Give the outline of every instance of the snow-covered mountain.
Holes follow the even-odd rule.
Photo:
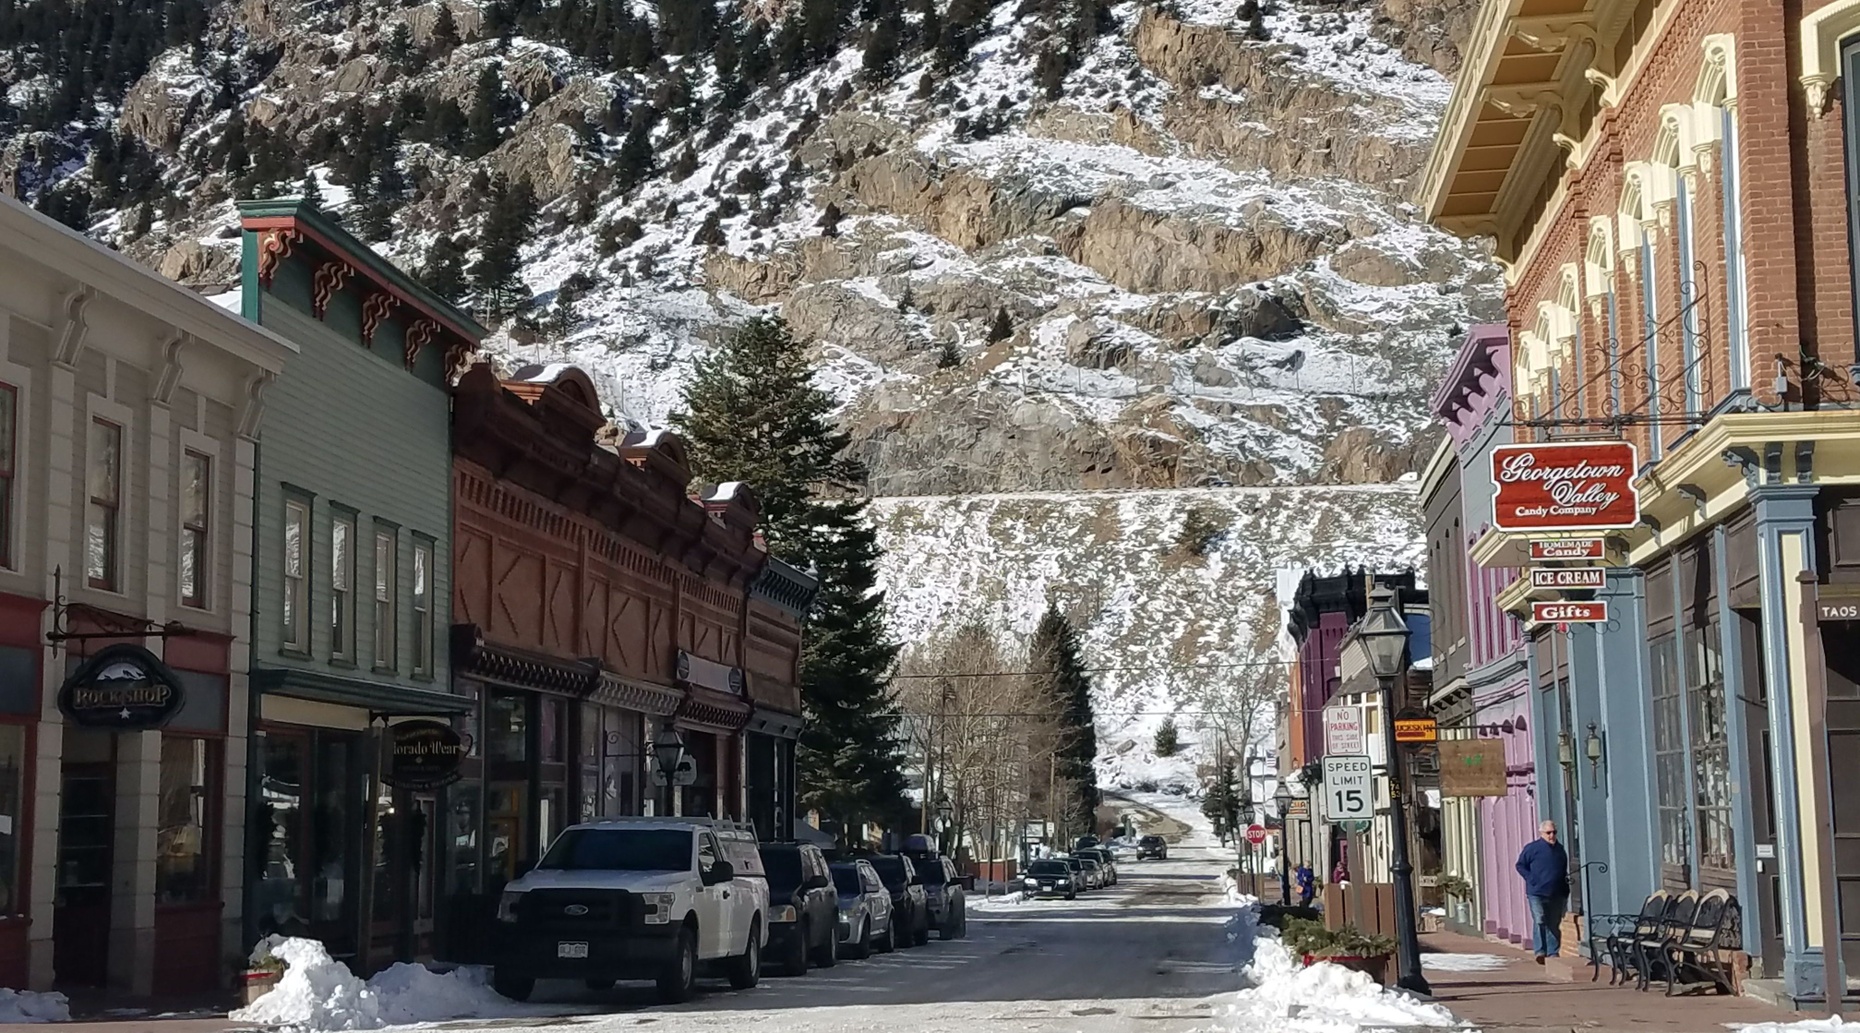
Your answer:
[[[1274,566],[1407,561],[1417,554],[1411,490],[1387,485],[1419,468],[1432,441],[1423,402],[1461,327],[1498,311],[1500,281],[1480,249],[1426,227],[1405,196],[1444,106],[1474,0],[723,0],[448,0],[391,5],[335,0],[95,0],[63,22],[21,14],[54,0],[24,0],[0,11],[0,183],[189,283],[235,278],[232,196],[240,192],[296,193],[304,180],[405,267],[433,275],[442,230],[474,265],[495,228],[494,183],[528,179],[540,208],[520,249],[515,308],[489,345],[502,362],[574,360],[592,373],[614,413],[658,423],[674,408],[694,362],[743,314],[772,306],[819,349],[823,379],[870,470],[899,634],[908,641],[980,611],[1023,633],[1049,589],[1105,602],[1087,623],[1088,660],[1097,667],[1134,668],[1161,654],[1245,668],[1265,655]],[[1102,678],[1106,777],[1136,780],[1152,717],[1180,700],[1181,678],[1121,669]],[[1163,554],[1196,503],[1232,513],[1233,527],[1208,556],[1183,564]],[[1200,489],[1052,499],[1027,492],[1134,489]],[[69,56],[97,38],[109,41],[87,65]],[[702,49],[676,43],[687,30],[710,34]]]

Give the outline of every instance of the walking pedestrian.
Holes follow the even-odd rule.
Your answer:
[[[1315,893],[1315,884],[1314,875],[1308,863],[1301,861],[1296,869],[1295,878],[1299,893],[1299,906],[1304,907],[1309,907]]]
[[[1535,961],[1542,966],[1547,956],[1556,956],[1560,951],[1560,926],[1570,893],[1567,852],[1558,841],[1556,823],[1546,820],[1540,824],[1539,838],[1530,843],[1521,851],[1515,866],[1524,881],[1527,898],[1534,925],[1534,941]]]

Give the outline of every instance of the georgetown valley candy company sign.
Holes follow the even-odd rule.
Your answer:
[[[412,790],[426,790],[448,785],[460,777],[460,766],[469,748],[469,743],[447,723],[434,720],[413,720],[391,724],[388,729],[388,760],[381,780],[394,787]]]
[[[1499,446],[1493,450],[1494,526],[1502,531],[1587,531],[1631,528],[1639,522],[1638,499],[1633,483],[1638,467],[1635,447],[1629,442],[1599,441],[1594,442],[1542,443]]]
[[[163,727],[181,708],[186,696],[178,675],[141,645],[121,643],[106,646],[80,664],[61,687],[57,699],[60,711],[76,725],[122,731],[134,731]]]

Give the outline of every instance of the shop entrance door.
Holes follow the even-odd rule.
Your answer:
[[[384,785],[379,788],[373,848],[369,967],[377,970],[394,961],[410,961],[433,956],[434,945],[435,858],[444,856],[439,853],[440,830],[436,820],[437,801],[435,793],[392,789]]]
[[[62,767],[53,935],[54,981],[64,986],[103,986],[107,983],[109,945],[114,824],[114,777],[110,762],[67,762]],[[84,733],[72,733],[74,740]]]
[[[1742,707],[1750,783],[1748,788],[1749,816],[1756,852],[1754,877],[1760,943],[1753,952],[1761,957],[1764,975],[1772,979],[1781,975],[1784,956],[1784,944],[1780,922],[1781,892],[1775,811],[1771,794],[1773,782],[1772,744],[1759,619],[1757,611],[1738,611],[1738,628],[1742,666],[1741,689],[1738,704]]]

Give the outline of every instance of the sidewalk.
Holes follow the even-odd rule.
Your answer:
[[[1562,965],[1538,966],[1530,953],[1502,943],[1445,932],[1421,936],[1423,954],[1487,955],[1503,959],[1503,966],[1487,971],[1447,971],[1423,966],[1437,1002],[1487,1033],[1530,1033],[1579,1030],[1600,1033],[1722,1033],[1728,1026],[1762,1022],[1789,1022],[1817,1016],[1787,1012],[1746,997],[1719,996],[1710,992],[1667,998],[1658,984],[1646,992],[1608,984],[1605,967],[1598,982],[1591,982],[1587,962],[1575,969],[1573,982],[1566,973],[1582,958],[1561,958]]]

